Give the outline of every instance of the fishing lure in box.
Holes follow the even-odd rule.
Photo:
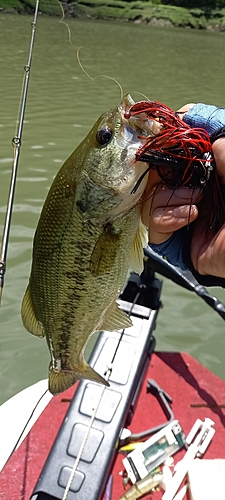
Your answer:
[[[163,463],[164,463],[167,457],[171,456],[185,445],[185,435],[178,421],[174,420],[164,428],[143,443],[142,443],[123,460],[124,466],[128,474],[129,479],[134,483],[145,477]]]

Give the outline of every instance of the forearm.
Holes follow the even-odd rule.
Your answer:
[[[204,128],[210,135],[217,130],[223,126],[225,126],[225,108],[217,108],[216,106],[203,104],[204,103],[198,103],[193,105],[187,113],[185,113],[183,118],[184,122],[191,126],[191,127],[195,127]]]

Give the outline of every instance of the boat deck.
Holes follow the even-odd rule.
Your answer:
[[[225,458],[225,383],[186,353],[155,352],[152,356],[145,378],[137,406],[130,428],[133,433],[140,432],[165,422],[166,418],[159,403],[153,395],[146,393],[147,380],[150,378],[155,380],[161,388],[167,392],[173,400],[172,407],[175,419],[179,421],[185,433],[189,432],[197,418],[203,420],[207,417],[212,419],[215,423],[216,432],[209,447],[203,457],[208,459],[217,458]],[[23,442],[10,459],[0,474],[0,500],[29,500],[52,445],[68,408],[71,399],[75,391],[74,387],[52,399],[39,418]],[[118,455],[113,471],[113,487],[112,500],[117,500],[124,492],[121,475],[118,473],[123,470],[122,455]],[[157,500],[162,497],[162,492],[156,492],[144,498],[148,499]],[[175,461],[179,460],[185,452],[181,451],[175,455]],[[74,498],[79,498],[79,493],[74,495]]]

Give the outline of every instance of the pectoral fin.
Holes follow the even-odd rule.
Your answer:
[[[99,237],[95,245],[94,249],[92,253],[90,264],[90,269],[93,275],[96,276],[102,275],[110,271],[114,263],[116,257],[119,250],[121,231],[116,232],[112,224],[108,222],[104,227],[103,233]]]
[[[22,303],[21,313],[22,321],[24,326],[28,331],[29,332],[34,335],[42,338],[45,336],[44,331],[44,330],[41,324],[37,319],[34,311],[33,306],[30,289],[30,285],[28,285],[27,289],[24,296]]]
[[[144,258],[143,250],[147,245],[148,241],[147,234],[147,230],[143,223],[140,220],[140,224],[134,239],[133,242],[131,253],[130,262],[130,269],[139,274],[143,271],[143,256]]]
[[[118,304],[115,302],[109,312],[106,316],[101,326],[101,330],[112,331],[130,327],[132,326],[132,322],[130,318],[128,316],[123,310],[119,308]]]

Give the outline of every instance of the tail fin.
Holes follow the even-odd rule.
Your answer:
[[[109,386],[109,383],[100,375],[89,365],[85,362],[80,371],[65,370],[55,371],[50,364],[49,373],[49,390],[54,396],[64,391],[75,384],[79,379],[88,379],[97,382],[106,386]]]

